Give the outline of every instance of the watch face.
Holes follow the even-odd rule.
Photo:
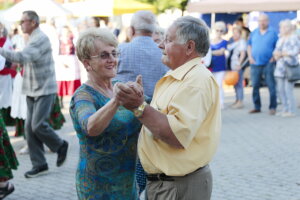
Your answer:
[[[144,103],[138,107],[138,108],[133,111],[134,115],[137,117],[143,116],[141,115],[143,114],[146,104],[147,106],[146,102],[142,102]]]
[[[142,115],[143,111],[139,110],[135,110],[134,113],[135,116],[138,117]]]

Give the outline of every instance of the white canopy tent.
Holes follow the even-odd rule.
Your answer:
[[[54,17],[71,15],[72,13],[68,10],[64,8],[58,3],[52,0],[23,0],[12,7],[3,12],[1,16],[4,20],[9,21],[17,21],[21,19],[23,11],[30,10],[36,11],[39,16],[43,18],[49,18]]]
[[[111,0],[85,0],[87,1],[83,1],[71,3],[66,3],[62,5],[65,8],[71,11],[76,16],[111,16],[113,15],[113,11],[112,9],[113,5],[113,1]]]
[[[300,10],[300,0],[190,0],[187,7],[187,12],[210,13],[221,13],[240,12],[263,11],[293,11]]]
[[[82,2],[66,3],[62,5],[68,10],[72,11],[75,16],[113,16],[125,14],[129,13],[133,13],[139,10],[149,10],[153,12],[155,12],[155,10],[154,6],[150,4],[144,3],[134,0],[87,0]]]

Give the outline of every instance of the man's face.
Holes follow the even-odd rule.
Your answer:
[[[262,30],[266,30],[268,27],[269,22],[268,17],[264,15],[260,15],[258,21],[260,30],[261,29]]]
[[[31,34],[32,32],[35,28],[35,22],[30,19],[29,18],[27,15],[28,14],[23,14],[23,15],[20,22],[21,28],[23,33]]]
[[[185,60],[186,44],[181,44],[177,41],[176,34],[176,28],[175,26],[171,26],[167,31],[164,39],[159,45],[159,49],[160,47],[163,51],[162,62],[166,65],[173,70],[185,63]]]

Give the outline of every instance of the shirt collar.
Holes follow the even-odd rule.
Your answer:
[[[201,63],[201,59],[202,58],[199,57],[195,58],[187,62],[174,70],[170,70],[166,73],[165,77],[167,76],[171,76],[176,79],[178,80],[182,80],[187,73],[196,65],[200,64]]]
[[[133,38],[132,41],[136,41],[145,40],[153,41],[154,42],[152,38],[153,37],[147,36],[137,36]]]
[[[38,27],[34,29],[30,36],[31,37],[37,34],[40,30],[40,28]]]

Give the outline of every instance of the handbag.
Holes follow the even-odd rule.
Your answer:
[[[239,73],[236,71],[227,71],[224,78],[224,83],[225,81],[226,85],[236,85],[239,79]]]
[[[286,75],[289,82],[292,82],[300,80],[300,66],[299,64],[295,65],[288,65],[287,63],[286,68]]]

